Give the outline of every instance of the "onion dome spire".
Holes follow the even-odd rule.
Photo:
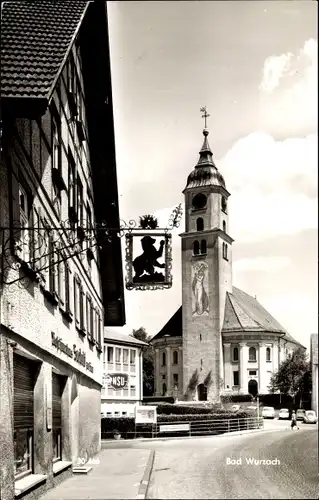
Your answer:
[[[207,128],[207,119],[209,116],[205,107],[200,108],[200,112],[205,113],[201,116],[205,119],[205,127],[203,131],[204,141],[201,149],[199,153],[199,159],[194,169],[189,175],[187,180],[187,184],[186,188],[190,188],[204,186],[220,186],[226,189],[225,182],[223,177],[218,170],[213,160],[213,154],[211,150],[208,142],[208,138],[209,132]]]

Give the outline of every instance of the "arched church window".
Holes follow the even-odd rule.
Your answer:
[[[207,247],[206,240],[201,240],[201,254],[206,254],[207,252]]]
[[[228,247],[226,243],[223,243],[222,249],[223,253],[223,258],[226,260],[228,260]]]
[[[204,221],[202,217],[198,217],[200,218],[197,218],[196,223],[197,231],[203,231],[204,229]]]
[[[162,354],[162,366],[166,366],[166,354],[164,351]]]
[[[249,350],[249,361],[256,361],[256,348],[254,347],[250,347]]]
[[[196,241],[194,241],[193,248],[193,253],[194,255],[198,255],[200,252],[200,248],[199,243],[196,239]]]
[[[222,197],[221,202],[221,210],[225,213],[227,213],[227,201],[225,197]]]
[[[174,365],[178,364],[178,353],[177,351],[173,351],[173,364],[176,364]]]
[[[266,350],[266,361],[271,361],[271,351],[270,347],[267,347]]]
[[[163,383],[162,388],[162,396],[165,396],[167,392],[167,387],[165,383]]]
[[[226,234],[226,223],[227,222],[223,221],[223,230]]]
[[[233,350],[233,361],[238,361],[239,357],[238,351],[238,347],[234,347]]]

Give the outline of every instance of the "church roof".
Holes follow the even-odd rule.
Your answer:
[[[182,335],[182,306],[179,307],[179,308],[164,326],[160,331],[159,333],[154,336],[151,340],[151,342],[156,339],[162,338],[166,336],[171,337],[181,337]]]
[[[206,127],[203,131],[204,139],[203,145],[199,153],[200,156],[198,162],[193,171],[189,174],[186,188],[190,188],[208,186],[218,186],[222,187],[226,189],[224,178],[218,170],[213,160],[213,155],[209,145],[207,137],[209,133]]]
[[[263,333],[270,332],[282,334],[284,339],[297,345],[304,347],[292,337],[268,311],[254,298],[236,287],[233,287],[233,293],[227,292],[224,319],[222,333],[232,332],[237,333]],[[173,337],[177,337],[182,336],[182,305],[175,313],[159,332],[152,338],[151,342],[156,339],[163,338],[164,336]]]
[[[300,345],[284,328],[256,299],[234,286],[232,293],[227,292],[223,327],[221,332],[271,332],[283,334],[285,339],[296,344]]]

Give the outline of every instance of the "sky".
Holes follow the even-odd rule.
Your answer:
[[[273,1],[120,1],[108,2],[110,45],[120,217],[127,221],[149,213],[158,217],[160,227],[165,227],[172,209],[181,202],[188,175],[197,163],[203,140],[202,132],[204,124],[200,108],[207,105],[209,141],[217,168],[222,173],[231,196],[229,202],[229,233],[233,238],[233,284],[253,296],[300,342],[308,348],[310,333],[318,333],[318,222],[317,177],[318,154],[317,137],[318,84],[317,33],[317,2],[304,0]],[[181,241],[179,236],[184,230],[184,218],[179,229],[173,229],[173,288],[163,291],[126,291],[126,324],[121,330],[126,333],[143,326],[150,335],[156,335],[181,304]]]

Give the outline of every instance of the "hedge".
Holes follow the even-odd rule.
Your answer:
[[[170,415],[201,414],[223,413],[226,411],[218,405],[212,405],[211,407],[205,406],[195,406],[189,405],[163,404],[157,404],[157,415]]]
[[[110,418],[101,418],[101,435],[102,439],[109,439],[113,437],[115,429],[120,433],[122,438],[127,439],[138,437],[152,437],[152,427],[154,431],[154,426],[151,424],[137,424],[135,429],[135,420],[133,417],[117,418],[116,417]],[[251,413],[247,412],[238,412],[236,413],[223,411],[223,413],[197,414],[169,415],[157,415],[157,424],[166,423],[191,422],[191,432],[192,430],[192,422],[195,423],[199,421],[210,421],[225,420],[225,430],[219,430],[218,433],[226,432],[228,427],[227,420],[239,420],[239,429],[244,429],[246,425],[245,418],[247,417],[251,417]],[[217,431],[213,431],[214,423],[212,422],[209,433],[207,430],[203,430],[202,434],[212,433],[216,434]],[[180,435],[180,432],[169,432],[170,436]],[[221,423],[218,423],[218,427],[220,427]]]

